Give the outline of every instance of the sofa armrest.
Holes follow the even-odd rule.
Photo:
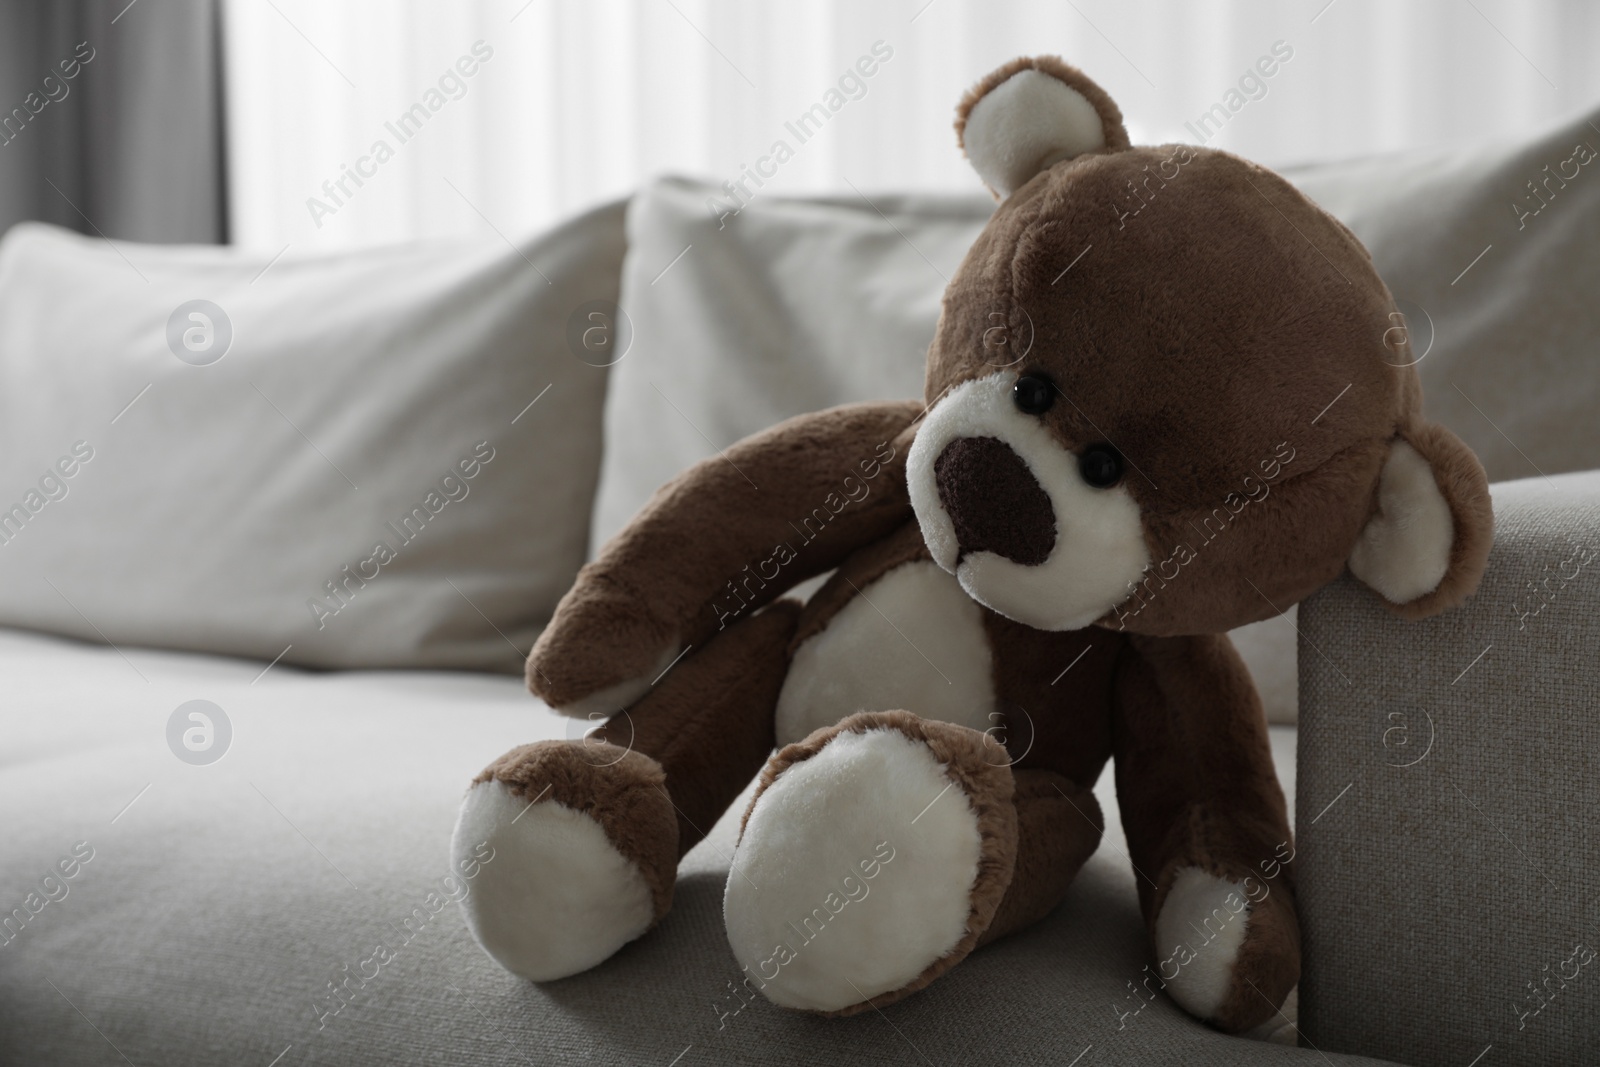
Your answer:
[[[1600,1055],[1600,967],[1588,965],[1600,938],[1600,827],[1600,713],[1600,471],[1494,485],[1495,546],[1480,590],[1465,606],[1437,618],[1409,624],[1391,615],[1374,594],[1347,576],[1306,602],[1299,613],[1300,727],[1297,799],[1297,879],[1305,946],[1299,1011],[1302,1031],[1318,1047],[1425,1065],[1466,1066],[1493,1044],[1492,1065],[1594,1062]]]

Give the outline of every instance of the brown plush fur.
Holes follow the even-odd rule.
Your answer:
[[[1164,562],[1185,544],[1196,556],[1173,582],[1159,579],[1148,607],[1119,621],[1130,630],[1149,633],[1215,632],[1270,616],[1337,576],[1369,514],[1348,502],[1374,484],[1391,440],[1418,420],[1415,370],[1386,362],[1382,339],[1394,303],[1361,246],[1322,211],[1276,175],[1225,153],[1175,145],[1085,156],[1046,170],[1000,206],[949,287],[929,363],[926,394],[930,400],[955,384],[991,372],[982,339],[1001,313],[1020,337],[1031,327],[1034,346],[1018,373],[1048,373],[1064,396],[1040,419],[1072,451],[1108,439],[1131,463],[1125,482],[1145,518],[1149,557]],[[1282,449],[1294,456],[1269,483],[1262,478]],[[1240,508],[1237,502],[1264,489],[1265,499]],[[1061,272],[1087,245],[1089,250],[1068,275]],[[1142,209],[1130,181],[1149,196]]]
[[[1104,830],[1104,820],[1095,795],[1061,775],[1039,770],[1013,770],[1019,839],[1011,882],[988,928],[984,930],[977,943],[982,945],[1032,925],[1055,908],[1064,897],[1073,878],[1098,845]]]
[[[989,733],[918,718],[916,709],[849,715],[767,760],[756,794],[844,731],[892,728],[929,746],[980,816],[983,858],[964,940],[905,987],[872,999],[877,1007],[924,986],[981,943],[1023,928],[1053,908],[1099,839],[1104,822],[1090,789],[1114,756],[1119,803],[1153,951],[1159,909],[1185,866],[1259,887],[1217,1027],[1241,1031],[1269,1017],[1298,978],[1300,956],[1287,807],[1275,776],[1259,699],[1223,631],[1278,613],[1338,576],[1378,503],[1379,477],[1393,443],[1406,440],[1430,463],[1455,525],[1447,574],[1435,590],[1392,610],[1416,618],[1456,605],[1475,590],[1492,542],[1492,515],[1483,468],[1454,435],[1422,419],[1419,377],[1388,346],[1393,300],[1355,236],[1275,174],[1223,152],[1190,146],[1130,147],[1116,104],[1086,76],[1051,56],[1011,62],[978,84],[957,111],[961,134],[977,101],[1021,69],[1041,70],[1081,92],[1104,121],[1106,148],[1047,166],[1002,202],[949,286],[927,366],[927,407],[961,384],[993,374],[983,339],[999,320],[1033,342],[1015,373],[1050,377],[1060,396],[1038,419],[1066,452],[1109,443],[1128,461],[1119,487],[1137,506],[1150,568],[1092,628],[1046,633],[983,609],[999,721]],[[529,687],[559,710],[613,691],[644,692],[599,735],[628,754],[602,772],[586,762],[583,742],[520,748],[485,773],[595,813],[619,848],[645,871],[663,911],[675,857],[700,838],[761,765],[774,741],[774,711],[791,658],[872,582],[899,566],[931,558],[907,495],[905,461],[926,409],[913,402],[848,406],[790,420],[694,467],[667,485],[579,577],[529,658]],[[962,534],[1032,562],[1058,535],[1014,463],[970,437],[945,462],[945,488],[987,510]],[[804,607],[775,600],[800,580],[838,569]],[[868,487],[859,500],[838,498],[847,475]],[[687,647],[688,654],[652,686],[663,661]]]
[[[661,680],[644,698],[596,732],[597,739],[648,754],[662,767],[678,824],[677,853],[680,857],[701,840],[766,761],[775,743],[772,711],[788,666],[788,645],[801,607],[797,601],[784,600],[720,633]]]
[[[795,418],[728,448],[723,455],[696,465],[658,491],[633,522],[584,568],[530,654],[526,681],[536,695],[559,708],[616,683],[652,675],[663,656],[703,642],[719,629],[718,598],[731,602],[730,585],[749,599],[750,611],[776,599],[795,583],[834,568],[848,552],[899,527],[910,514],[904,482],[904,451],[878,448],[893,441],[923,410],[914,402],[851,405]],[[789,546],[797,557],[781,569],[781,581],[764,580],[758,568],[780,544]],[[864,500],[850,502],[842,485],[850,477],[870,489]]]
[[[1094,629],[1062,632],[1036,630],[988,610],[984,611],[984,629],[993,653],[992,678],[1001,712],[1005,716],[1004,741],[1018,767],[1054,771],[1084,789],[1094,786],[1112,752],[1110,739],[1113,674],[1128,639],[1124,634]]]

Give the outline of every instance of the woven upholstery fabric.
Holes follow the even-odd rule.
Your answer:
[[[1600,945],[1600,860],[1593,826],[1600,802],[1600,490],[1600,471],[1495,485],[1496,541],[1484,583],[1464,608],[1418,624],[1394,619],[1370,591],[1346,579],[1301,605],[1298,884],[1307,951],[1300,1001],[1301,1025],[1315,1045],[1427,1065],[1463,1067],[1492,1045],[1485,1065],[1592,1064],[1600,1060],[1600,968],[1584,963]]]
[[[722,930],[722,895],[735,820],[728,818],[687,859],[673,910],[660,927],[587,974],[538,986],[505,973],[477,948],[441,885],[455,812],[469,777],[511,745],[565,734],[571,726],[532,701],[514,678],[456,672],[312,673],[208,657],[91,646],[0,630],[0,738],[0,908],[18,907],[80,840],[94,854],[0,951],[0,1065],[73,1067],[130,1063],[170,1067],[446,1064],[468,1067],[711,1064],[1072,1064],[1227,1065],[1324,1064],[1317,1052],[1221,1035],[1193,1021],[1163,997],[1130,1016],[1147,957],[1108,775],[1101,786],[1109,838],[1059,910],[1031,931],[982,949],[948,976],[903,1003],[848,1019],[822,1020],[735,997],[739,973]],[[221,707],[232,723],[232,745],[217,763],[191,767],[169,751],[164,730],[174,707],[200,697]],[[327,982],[369,975],[347,1008],[327,1014]],[[394,953],[381,967],[365,964],[381,941]],[[1281,760],[1292,750],[1292,730],[1274,732]]]

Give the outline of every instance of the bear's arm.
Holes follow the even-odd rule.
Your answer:
[[[526,673],[530,689],[552,706],[569,714],[611,714],[635,701],[677,657],[773,600],[797,583],[835,567],[850,552],[890,533],[911,518],[904,473],[905,455],[924,406],[917,401],[849,405],[796,417],[744,440],[693,466],[665,485],[579,575],[530,654]]]

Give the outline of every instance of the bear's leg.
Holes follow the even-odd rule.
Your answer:
[[[1117,710],[1113,730],[1118,795],[1133,864],[1143,876],[1137,880],[1158,976],[1169,994],[1192,1014],[1230,1033],[1248,1030],[1273,1017],[1299,978],[1300,943],[1291,866],[1293,848],[1285,802],[1273,768],[1265,719],[1246,668],[1224,635],[1174,638],[1135,637],[1116,683]]]
[[[1018,840],[1012,880],[994,919],[977,943],[982,945],[1022,929],[1043,918],[1061,902],[1078,871],[1098,847],[1104,828],[1103,816],[1093,792],[1050,770],[1013,768],[1018,826]]]
[[[724,912],[730,944],[749,981],[780,1006],[844,1015],[887,1003],[925,986],[966,956],[992,924],[1012,881],[1018,838],[1013,776],[1004,747],[980,731],[894,711],[860,713],[785,748],[769,760],[744,822],[726,889]]]
[[[452,844],[453,861],[462,873],[474,872],[464,907],[469,928],[486,951],[510,971],[539,982],[588,970],[652,927],[669,910],[678,860],[705,833],[760,768],[774,744],[774,714],[799,605],[785,601],[737,623],[682,660],[637,702],[582,740],[548,741],[516,748],[480,773],[463,802]]]

